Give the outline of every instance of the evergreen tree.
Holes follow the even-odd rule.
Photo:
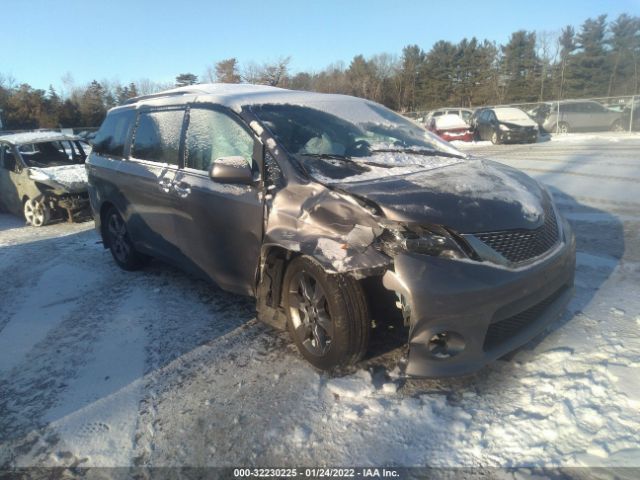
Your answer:
[[[503,58],[502,61],[504,66],[503,71],[506,81],[505,101],[510,102],[515,102],[532,101],[536,100],[538,96],[536,90],[537,79],[540,63],[536,51],[536,36],[535,32],[529,32],[521,30],[512,34],[508,43],[502,47]]]
[[[94,79],[82,95],[79,110],[81,116],[82,126],[90,127],[99,126],[106,115],[105,94],[105,90],[101,84]]]
[[[175,86],[178,87],[193,85],[198,83],[198,78],[195,74],[189,73],[183,73],[176,76]]]
[[[223,83],[240,83],[241,79],[238,69],[238,63],[236,58],[231,58],[223,60],[216,63],[215,68],[215,78],[216,82]]]
[[[640,17],[633,17],[626,14],[621,14],[610,26],[611,38],[606,42],[610,48],[612,60],[607,91],[607,96],[622,94],[626,92],[637,92],[637,87],[638,73],[637,69],[638,65],[638,58],[640,51]]]
[[[419,75],[419,95],[420,105],[424,108],[430,108],[449,104],[453,99],[455,68],[456,54],[457,48],[451,43],[447,41],[438,41],[433,46],[431,50],[426,54],[425,61]]]
[[[601,15],[594,19],[586,19],[576,37],[578,49],[572,60],[571,77],[571,90],[567,92],[568,95],[582,97],[606,96],[609,79],[608,73],[609,59],[605,48],[606,20],[606,15]]]
[[[59,122],[60,126],[66,128],[73,127],[82,126],[82,117],[79,109],[77,104],[70,99],[66,99],[62,104],[59,111]]]
[[[423,50],[418,45],[408,45],[403,48],[401,60],[400,74],[400,104],[399,106],[401,110],[414,110],[417,105],[420,75],[421,71],[423,70],[426,56]]]

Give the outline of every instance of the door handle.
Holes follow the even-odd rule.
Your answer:
[[[170,193],[172,184],[171,180],[167,178],[161,178],[158,182],[162,190],[166,193]]]
[[[182,182],[178,183],[173,183],[173,187],[175,191],[181,198],[185,198],[191,193],[191,189],[189,185]]]

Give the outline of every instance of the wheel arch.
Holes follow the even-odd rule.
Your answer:
[[[301,255],[301,253],[276,244],[263,245],[260,264],[256,276],[256,306],[258,319],[279,329],[286,329],[286,316],[282,308],[282,291],[284,275],[288,265],[294,258]]]

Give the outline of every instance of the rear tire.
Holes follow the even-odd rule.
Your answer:
[[[625,130],[621,121],[622,120],[616,120],[611,126],[611,131],[616,132],[621,132]]]
[[[347,275],[329,274],[315,261],[308,257],[302,256],[296,258],[289,264],[283,280],[283,301],[287,317],[288,330],[301,355],[316,368],[326,370],[355,363],[365,354],[368,346],[370,330],[370,319],[366,300],[361,285],[353,278]]]
[[[111,208],[104,217],[104,225],[105,240],[116,263],[123,269],[129,271],[134,271],[140,269],[150,261],[150,257],[136,251],[127,230],[126,224],[118,212],[115,208]]]
[[[569,124],[565,122],[560,122],[557,126],[557,127],[556,131],[561,134],[566,134],[570,133],[571,130]]]

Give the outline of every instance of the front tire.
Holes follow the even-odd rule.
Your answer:
[[[499,135],[497,131],[493,131],[492,135],[491,136],[491,140],[492,144],[496,145],[501,143],[501,140]]]
[[[127,230],[126,224],[116,209],[112,208],[107,213],[104,218],[105,224],[105,239],[115,261],[122,269],[129,271],[138,270],[148,263],[149,257],[136,251]]]
[[[45,225],[50,221],[51,213],[49,206],[45,203],[43,198],[41,197],[38,199],[28,199],[24,202],[23,209],[24,217],[27,224],[36,227],[41,227]]]
[[[287,268],[283,283],[283,301],[286,313],[289,332],[301,355],[316,368],[323,370],[331,370],[338,367],[355,363],[365,354],[368,346],[370,330],[370,322],[366,299],[360,284],[350,276],[338,274],[329,274],[316,262],[308,257],[302,256],[294,259]]]

